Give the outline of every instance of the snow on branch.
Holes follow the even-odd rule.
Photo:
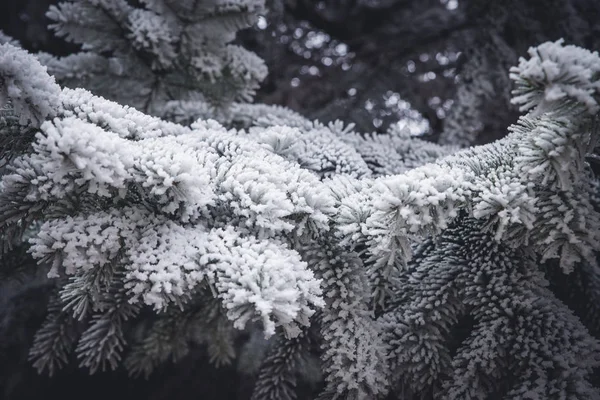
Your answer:
[[[597,52],[593,52],[573,45],[565,45],[562,39],[555,42],[547,42],[529,49],[530,59],[520,58],[519,65],[511,68],[510,73],[510,78],[515,81],[517,86],[513,91],[512,103],[520,105],[520,111],[528,111],[535,107],[547,107],[551,104],[570,99],[583,105],[587,110],[589,114],[594,114],[599,110],[598,98],[600,87],[600,58]]]
[[[45,68],[35,58],[9,43],[0,44],[0,108],[10,101],[21,124],[29,123],[39,126],[46,117],[55,115],[59,101],[60,88],[55,82],[54,78],[48,75]]]
[[[539,106],[511,127],[506,137],[494,143],[462,150],[429,144],[392,128],[387,138],[355,133],[352,126],[337,122],[324,125],[278,107],[239,106],[242,129],[229,129],[213,119],[200,119],[186,127],[107,100],[82,89],[59,89],[30,55],[9,45],[0,45],[2,97],[10,100],[21,121],[36,119],[31,144],[6,162],[0,186],[0,244],[19,242],[58,283],[49,316],[36,337],[31,355],[37,368],[53,371],[65,363],[71,349],[91,371],[119,366],[126,339],[125,326],[143,320],[141,309],[162,314],[126,362],[132,371],[149,371],[159,362],[184,353],[192,337],[189,319],[200,319],[197,302],[202,301],[208,323],[218,326],[201,334],[214,359],[227,363],[233,356],[234,328],[290,338],[308,333],[307,327],[315,323],[325,383],[319,399],[377,399],[391,392],[424,397],[436,389],[449,399],[487,398],[502,392],[519,399],[527,393],[545,397],[545,388],[564,397],[587,398],[599,396],[588,375],[598,364],[600,345],[549,289],[543,273],[550,258],[566,273],[585,265],[593,267],[600,248],[600,212],[598,206],[598,181],[586,158],[598,142],[596,90],[599,56],[558,42],[540,45],[511,72],[518,85],[517,101],[527,110]],[[196,2],[145,1],[149,10],[174,25],[184,11],[214,23],[223,15],[228,29],[240,26],[221,13],[231,9],[248,17],[255,10],[244,2],[189,9]],[[167,43],[149,35],[158,29],[154,16],[136,33],[137,50],[154,52],[163,67],[171,62]],[[70,12],[94,14],[99,6],[118,22],[120,2],[90,1]],[[292,358],[279,362],[284,380],[294,375]],[[239,79],[249,76],[235,64]],[[181,327],[181,337],[170,321]]]

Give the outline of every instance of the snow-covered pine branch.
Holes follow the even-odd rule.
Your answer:
[[[18,116],[19,122],[23,125],[30,123],[38,126],[46,117],[55,115],[59,98],[60,88],[55,82],[54,78],[48,75],[45,67],[9,42],[0,44],[0,107],[4,107],[10,99],[14,113]]]
[[[50,8],[46,16],[53,22],[50,27],[58,36],[81,46],[82,52],[59,58],[46,54],[38,54],[39,58],[59,82],[70,87],[84,87],[94,93],[153,115],[166,115],[176,119],[198,114],[200,109],[209,108],[213,118],[226,119],[233,102],[250,102],[260,82],[266,77],[267,71],[263,61],[253,53],[232,43],[238,30],[252,26],[260,14],[265,14],[264,0],[212,1],[142,0],[138,7],[125,0],[85,1],[68,0]],[[191,101],[193,106],[190,110],[183,106]]]
[[[48,318],[36,336],[31,354],[37,369],[55,372],[73,350],[88,369],[117,368],[123,356],[131,373],[148,373],[160,362],[185,354],[188,342],[206,343],[217,362],[231,362],[233,329],[261,329],[264,335],[278,337],[259,371],[276,371],[285,382],[293,382],[297,345],[317,318],[324,386],[320,399],[381,399],[387,394],[451,399],[506,398],[597,398],[600,394],[588,375],[600,363],[600,343],[549,289],[545,276],[546,260],[554,258],[565,273],[581,267],[594,268],[600,244],[599,185],[585,158],[597,145],[598,54],[550,43],[511,73],[518,85],[518,98],[531,112],[523,116],[502,141],[465,150],[429,144],[392,128],[388,137],[362,136],[341,123],[320,124],[276,107],[246,107],[240,123],[249,129],[228,129],[213,120],[199,120],[187,127],[153,117],[79,89],[41,90],[40,99],[27,100],[31,82],[52,82],[42,67],[0,68],[0,79],[15,118],[1,120],[0,135],[31,130],[28,144],[6,162],[0,186],[0,240],[23,245],[57,283]],[[139,324],[144,311],[158,315],[146,337],[127,344],[123,331]],[[287,384],[271,391],[263,375],[255,393],[292,393]],[[13,54],[20,61],[33,57],[2,44],[0,58]],[[149,11],[170,16],[162,1],[147,2]],[[33,121],[30,107],[48,103],[52,111],[35,111],[44,121]],[[196,335],[203,314],[216,329]],[[550,66],[557,73],[546,79],[535,72]],[[113,13],[121,3],[93,2]],[[77,13],[96,12],[88,4]],[[582,57],[577,63],[568,56],[574,52]],[[286,337],[297,341],[282,346]],[[58,97],[48,102],[48,93]]]

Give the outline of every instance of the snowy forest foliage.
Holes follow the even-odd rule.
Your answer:
[[[600,182],[597,175],[600,98],[600,55],[557,39],[536,45],[505,74],[513,81],[512,100],[522,114],[503,138],[485,145],[466,147],[474,133],[458,134],[454,123],[436,144],[414,135],[402,119],[382,133],[360,132],[354,124],[338,121],[323,123],[283,107],[251,102],[267,71],[262,59],[233,42],[238,31],[265,17],[264,1],[84,0],[63,2],[47,11],[54,33],[81,46],[81,51],[64,57],[26,52],[10,37],[0,34],[0,288],[16,294],[4,301],[0,338],[8,338],[24,307],[22,294],[32,287],[43,288],[45,317],[28,343],[27,367],[55,378],[72,365],[93,373],[126,371],[129,376],[151,378],[166,365],[177,365],[199,348],[213,370],[233,365],[251,382],[245,399],[551,399],[599,399],[600,329],[598,252],[600,248]],[[4,378],[4,394],[10,397],[12,382]],[[0,346],[8,358],[9,345]]]

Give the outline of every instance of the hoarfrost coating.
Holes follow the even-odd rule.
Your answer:
[[[259,378],[255,397],[262,393],[292,393],[286,386],[298,351],[312,341],[319,342],[324,388],[319,398],[373,399],[401,393],[417,399],[435,390],[442,399],[483,399],[501,394],[514,398],[531,397],[598,398],[600,394],[589,374],[600,364],[600,344],[572,311],[549,289],[550,259],[565,272],[593,271],[600,244],[599,181],[585,157],[597,150],[598,55],[557,42],[539,46],[510,73],[517,84],[515,100],[527,111],[504,138],[492,144],[465,149],[428,143],[392,126],[386,136],[355,133],[352,125],[313,122],[282,108],[231,103],[228,117],[217,120],[199,118],[187,127],[103,98],[84,89],[60,89],[34,57],[8,44],[0,45],[0,73],[7,117],[0,118],[0,135],[20,135],[26,145],[12,147],[0,174],[0,238],[3,248],[24,248],[56,282],[47,317],[34,340],[30,355],[36,369],[52,373],[66,363],[72,351],[89,371],[118,367],[122,361],[132,373],[149,373],[160,363],[189,351],[189,343],[203,343],[218,364],[235,358],[236,330],[275,337],[273,355],[286,350],[292,354],[279,364],[268,355],[261,371],[277,370],[275,379]],[[169,40],[174,40],[186,3],[147,0],[143,14],[121,1],[65,3],[51,11],[61,33],[74,40],[81,30],[88,49],[100,50],[108,43],[153,53],[156,68],[170,68]],[[60,25],[80,15],[98,23],[98,9],[125,25],[142,18],[134,33],[107,39],[78,25]],[[245,17],[217,23],[204,8],[194,15],[231,33],[255,10],[249,2],[220,4],[217,10],[241,12]],[[127,81],[126,67],[117,59],[107,71]],[[76,63],[39,57],[57,67],[95,60],[81,53]],[[253,78],[232,60],[232,79]],[[153,113],[174,99],[153,98]],[[156,29],[170,29],[173,35],[157,40]],[[125,335],[130,326],[137,326],[143,335]],[[144,320],[146,311],[157,319]]]

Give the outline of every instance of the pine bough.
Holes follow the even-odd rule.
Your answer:
[[[35,58],[7,43],[0,46],[1,153],[0,224],[4,268],[18,268],[7,263],[12,250],[25,248],[57,283],[46,320],[37,333],[30,355],[36,369],[53,373],[75,352],[81,366],[94,371],[125,365],[133,374],[149,374],[158,363],[184,356],[193,342],[206,345],[215,364],[230,362],[235,355],[234,339],[241,328],[273,336],[256,371],[255,399],[294,399],[296,379],[306,377],[312,361],[307,354],[318,343],[324,387],[318,399],[434,398],[445,399],[506,399],[600,398],[589,374],[600,364],[600,345],[579,318],[549,290],[546,274],[554,259],[564,273],[595,270],[600,242],[599,183],[588,163],[596,148],[600,87],[600,56],[559,41],[538,46],[510,72],[516,84],[514,100],[525,113],[502,141],[461,151],[424,142],[393,128],[385,136],[361,135],[339,122],[323,126],[284,109],[265,106],[266,113],[244,108],[247,130],[228,129],[213,120],[198,120],[188,127],[154,117],[79,89],[60,88]],[[156,56],[154,66],[164,68],[177,60],[169,42],[144,41],[141,23],[135,44]],[[110,3],[91,0],[52,10],[57,20],[93,11],[90,7]],[[149,310],[157,315],[141,334],[125,337]],[[107,42],[85,41],[100,52]],[[168,10],[156,9],[147,24]],[[62,33],[77,38],[73,26]]]
[[[262,59],[240,46],[231,43],[239,30],[253,26],[259,15],[265,13],[264,0],[205,1],[191,0],[142,0],[137,7],[126,0],[69,0],[50,7],[47,16],[53,23],[49,26],[57,35],[72,43],[80,45],[82,52],[59,58],[44,53],[37,56],[48,67],[49,72],[65,85],[71,87],[84,87],[99,95],[153,115],[168,116],[173,119],[189,119],[189,113],[227,120],[232,102],[250,102],[259,84],[267,75],[267,69]]]

